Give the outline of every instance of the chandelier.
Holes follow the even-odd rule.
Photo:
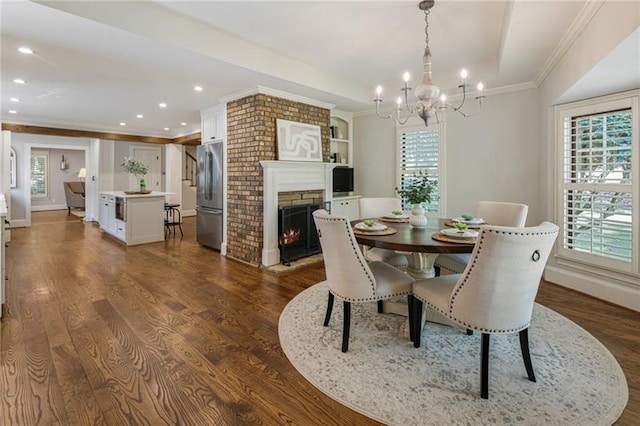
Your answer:
[[[434,5],[435,0],[424,0],[419,2],[419,8],[425,13],[425,39],[426,45],[423,57],[423,76],[422,83],[413,91],[418,101],[413,105],[409,104],[408,94],[413,89],[409,87],[410,74],[406,71],[403,76],[404,86],[401,90],[404,94],[397,98],[396,105],[392,113],[386,116],[380,114],[382,87],[378,86],[376,90],[376,97],[374,101],[376,105],[376,113],[378,117],[385,119],[392,119],[402,125],[406,123],[412,114],[418,114],[428,127],[429,120],[434,118],[439,122],[438,111],[446,112],[449,108],[465,117],[473,116],[480,111],[482,104],[484,87],[482,82],[477,83],[477,94],[475,98],[478,102],[477,112],[470,114],[461,111],[465,103],[468,85],[467,81],[468,73],[466,69],[462,69],[460,76],[462,81],[458,88],[462,89],[462,101],[457,107],[448,103],[445,94],[440,95],[440,89],[432,82],[432,57],[429,45],[428,20],[431,9]]]

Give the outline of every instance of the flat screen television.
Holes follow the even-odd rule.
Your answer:
[[[333,170],[333,192],[350,192],[354,190],[354,169],[349,167],[335,167]]]

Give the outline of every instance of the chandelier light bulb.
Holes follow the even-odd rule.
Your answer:
[[[479,91],[483,91],[484,87],[483,83],[481,82],[480,81],[477,85],[477,90]]]
[[[445,104],[447,100],[447,96],[444,94],[443,93],[440,97],[440,102],[444,104]]]
[[[380,85],[376,87],[376,96],[375,100],[377,101],[381,101],[381,94],[383,90],[382,85],[381,87]]]
[[[27,47],[19,47],[18,50],[20,53],[27,54],[33,54],[34,52],[33,50]]]
[[[460,77],[464,80],[466,79],[468,75],[468,71],[464,68],[463,68],[460,73]]]
[[[409,83],[408,82],[410,79],[410,74],[409,72],[405,72],[403,75],[403,79],[405,83]]]
[[[396,102],[398,106],[399,107],[402,103],[402,98],[400,97],[398,97],[396,101]]]

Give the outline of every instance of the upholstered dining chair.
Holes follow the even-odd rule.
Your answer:
[[[524,227],[526,221],[528,210],[528,205],[522,204],[505,202],[483,201],[479,201],[475,208],[474,217],[481,218],[490,225],[517,227]],[[440,269],[443,268],[455,273],[462,273],[469,262],[470,254],[441,254],[436,259],[434,263],[434,267],[436,271],[436,275],[440,275]]]
[[[327,308],[324,322],[324,326],[328,326],[332,312],[335,296],[343,301],[344,314],[342,344],[342,352],[348,352],[351,310],[351,303],[375,302],[401,296],[408,295],[408,315],[412,316],[412,287],[414,279],[390,265],[380,261],[367,262],[360,250],[347,217],[341,216],[331,216],[323,209],[312,212],[320,240],[325,265],[326,275],[329,291]]]
[[[377,218],[396,210],[402,210],[401,200],[397,198],[387,197],[366,197],[359,199],[359,210],[361,218]],[[369,261],[382,261],[402,270],[406,269],[408,262],[406,255],[390,250],[373,247],[361,246],[365,257]]]
[[[482,333],[481,356],[481,397],[488,400],[489,362],[489,344],[491,334],[519,333],[521,351],[529,380],[536,382],[529,350],[528,331],[530,325],[534,301],[546,263],[559,230],[558,226],[549,222],[544,222],[538,226],[524,228],[516,227],[484,226],[480,231],[469,265],[462,274],[448,275],[414,282],[413,342],[415,347],[421,347],[421,315],[424,304],[468,330],[477,330]]]

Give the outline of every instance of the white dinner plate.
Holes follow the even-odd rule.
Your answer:
[[[410,216],[404,213],[397,215],[398,214],[388,213],[383,216],[384,218],[393,219],[408,219]]]
[[[451,237],[464,238],[474,238],[478,236],[478,231],[468,229],[464,231],[459,231],[458,229],[454,228],[445,228],[440,231],[440,233]]]
[[[465,220],[465,219],[461,217],[457,217],[452,219],[454,222],[458,222],[463,223],[470,225],[479,225],[485,223],[484,219],[480,218],[474,218],[470,220]]]
[[[381,231],[387,229],[387,226],[383,224],[376,222],[374,225],[370,226],[365,225],[364,222],[360,222],[353,226],[357,229],[368,231]]]

